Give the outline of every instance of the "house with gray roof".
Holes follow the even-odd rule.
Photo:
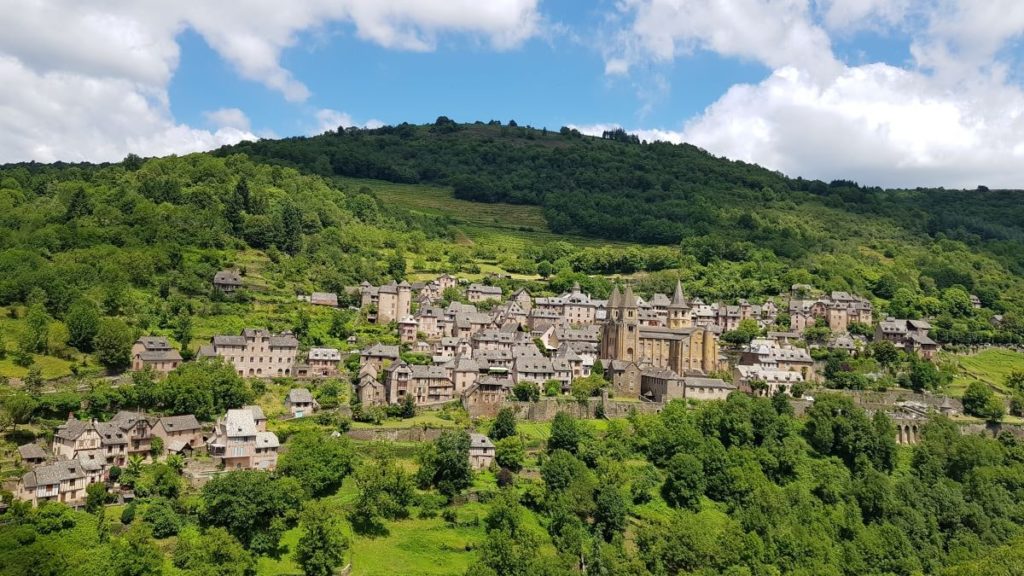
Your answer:
[[[293,418],[299,418],[311,415],[317,411],[320,407],[319,403],[315,400],[311,392],[306,388],[293,388],[288,393],[285,400],[285,407]]]
[[[163,439],[164,453],[187,453],[203,444],[202,426],[194,415],[187,415],[167,416],[159,418],[153,428],[152,434]]]
[[[222,459],[225,470],[246,469],[272,470],[276,467],[279,442],[275,434],[265,430],[265,417],[261,410],[254,410],[252,405],[238,409],[229,409],[224,417],[218,419],[212,436],[207,443],[210,455]]]
[[[177,368],[182,363],[182,358],[179,352],[171,346],[167,338],[162,336],[142,336],[134,343],[131,351],[133,371],[141,371],[149,369],[158,374],[165,374]]]
[[[495,446],[491,440],[485,435],[477,433],[471,433],[470,438],[469,459],[471,467],[475,470],[488,468],[494,460],[495,454]]]
[[[75,460],[63,460],[49,464],[38,466],[23,475],[19,482],[16,494],[19,499],[37,505],[41,502],[48,501],[60,502],[72,506],[80,506],[84,504],[86,496],[86,488],[89,483],[102,481],[102,474],[88,474],[79,461]]]
[[[289,331],[274,335],[266,329],[246,328],[238,335],[215,335],[209,346],[204,346],[200,351],[200,356],[216,356],[233,366],[240,376],[254,378],[268,378],[289,376],[293,375],[299,347],[298,339]]]
[[[244,283],[241,274],[236,270],[221,270],[216,273],[213,280],[213,284],[215,288],[226,294],[230,294],[244,287]]]

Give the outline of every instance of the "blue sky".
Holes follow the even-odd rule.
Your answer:
[[[276,92],[255,81],[242,78],[195,31],[185,30],[176,38],[181,48],[180,64],[169,86],[171,109],[176,120],[193,125],[204,124],[204,112],[224,108],[240,108],[251,121],[253,130],[283,136],[305,134],[317,125],[311,114],[318,109],[342,110],[360,123],[373,119],[389,124],[430,122],[442,114],[463,121],[509,120],[556,129],[564,125],[618,124],[629,127],[677,128],[712,104],[734,83],[759,83],[771,74],[772,69],[750,58],[730,58],[702,48],[669,64],[651,64],[631,78],[608,77],[604,73],[605,62],[596,41],[589,44],[577,37],[577,32],[598,25],[591,14],[564,9],[576,2],[547,2],[563,30],[542,38],[534,38],[511,50],[495,51],[473,39],[455,36],[444,39],[433,52],[394,51],[356,38],[351,24],[334,24],[328,32],[309,35],[282,53],[281,62],[313,93],[305,103],[289,103]],[[834,50],[845,61],[855,64],[880,61],[898,65],[909,58],[909,40],[892,33],[865,30],[835,39]]]
[[[630,0],[291,0],[283,11],[278,3],[256,0],[215,3],[193,0],[156,4],[109,0],[101,4],[71,0],[44,0],[7,11],[8,25],[0,40],[0,161],[114,161],[131,152],[158,155],[204,150],[246,139],[312,134],[338,126],[429,122],[443,114],[460,121],[511,120],[553,130],[567,124],[593,134],[619,126],[646,139],[693,143],[714,153],[814,179],[852,178],[864,183],[893,186],[1024,187],[1024,96],[1021,40],[1024,35],[1024,3],[1014,0]]]

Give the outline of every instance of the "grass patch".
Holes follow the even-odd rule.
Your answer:
[[[1006,378],[1012,371],[1024,371],[1024,354],[1006,349],[993,348],[971,355],[964,356],[948,354],[944,355],[944,360],[952,364],[955,369],[954,379],[948,390],[952,396],[961,397],[967,386],[974,381],[980,381],[989,385],[998,391],[1005,394],[1010,393],[1004,384]]]

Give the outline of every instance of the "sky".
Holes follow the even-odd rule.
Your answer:
[[[716,155],[756,163],[795,177],[855,180],[866,185],[1024,188],[1024,3],[1019,0],[403,0],[261,0],[146,2],[135,0],[0,0],[5,26],[0,38],[0,161],[118,161],[131,152],[146,156],[189,153],[249,139],[310,135],[343,126],[431,122],[441,114],[462,122],[498,120],[554,129],[567,125],[592,134],[618,126],[645,139],[692,143]]]

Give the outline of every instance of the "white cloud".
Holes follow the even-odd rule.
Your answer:
[[[810,0],[784,0],[779,2],[730,0],[703,7],[687,0],[626,0],[626,12],[635,16],[620,38],[632,62],[672,60],[694,45],[728,56],[756,58],[774,71],[758,85],[736,85],[680,130],[632,130],[645,140],[687,141],[718,154],[811,178],[853,178],[870,185],[971,187],[978,185],[1024,188],[1024,91],[1008,79],[1008,70],[1020,65],[1019,56],[1004,49],[1024,33],[1024,3],[1012,1],[938,0],[912,3],[905,0],[821,0],[817,3],[825,28],[816,24]],[[911,36],[914,63],[906,68],[882,63],[854,66],[840,63],[833,57],[825,30],[855,29],[883,25]],[[812,54],[812,46],[820,50],[814,57],[801,61],[798,54]],[[746,39],[736,34],[745,28],[755,31]],[[738,16],[732,24],[721,20],[727,13]],[[786,22],[789,32],[777,25]],[[763,27],[753,23],[764,18]]]
[[[243,111],[237,108],[222,108],[217,110],[209,111],[202,113],[209,123],[218,128],[233,128],[242,131],[250,131],[250,120]]]
[[[256,137],[252,134],[236,127],[223,127],[213,131],[195,129],[173,122],[164,108],[138,91],[134,83],[121,79],[98,79],[62,72],[37,73],[13,58],[0,56],[0,85],[7,88],[0,91],[0,131],[5,135],[0,140],[0,159],[9,160],[33,159],[43,161],[120,160],[130,151],[147,156],[203,150]],[[101,110],[102,118],[95,116]]]
[[[611,72],[621,73],[626,61],[633,64],[648,59],[665,62],[698,49],[710,50],[720,54],[761,62],[771,68],[799,64],[804,68],[826,77],[835,74],[840,68],[831,51],[829,38],[825,31],[810,21],[808,0],[719,0],[711,2],[704,0],[623,0],[620,8],[632,18],[631,25],[619,35],[619,47],[606,57],[606,72],[609,62],[614,62]]]
[[[314,115],[317,123],[315,128],[309,131],[309,135],[316,135],[321,134],[327,131],[333,131],[340,127],[379,128],[385,124],[379,120],[373,119],[360,123],[355,121],[349,114],[331,109],[320,109]]]
[[[186,29],[193,29],[241,75],[280,93],[287,101],[302,102],[309,97],[309,89],[280,64],[283,51],[296,45],[301,33],[322,31],[334,23],[351,23],[359,37],[392,49],[433,50],[442,34],[456,33],[479,37],[498,50],[512,48],[538,33],[542,23],[536,0],[448,0],[439,3],[414,0],[293,0],[283,9],[281,3],[270,0],[143,2],[124,0],[37,0],[27,3],[14,0],[0,0],[5,26],[0,38],[0,59],[7,78],[0,99],[0,161],[65,159],[116,160],[128,152],[147,153],[157,150],[185,152],[253,137],[244,114],[215,110],[207,118],[217,129],[200,130],[177,124],[170,113],[167,88],[180,60],[176,36]]]
[[[979,184],[1019,188],[1024,182],[1020,164],[1024,157],[1024,118],[1022,114],[1023,93],[1004,86],[983,86],[974,92],[953,96],[936,87],[926,75],[881,64],[846,69],[834,82],[821,88],[805,74],[791,67],[779,70],[761,84],[735,86],[701,116],[688,123],[680,136],[687,141],[716,153],[765,165],[795,175],[826,179],[853,177],[866,184],[894,186],[944,186],[967,187]]]

